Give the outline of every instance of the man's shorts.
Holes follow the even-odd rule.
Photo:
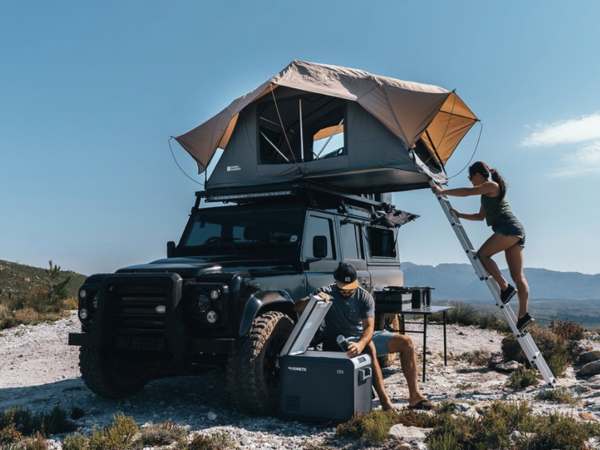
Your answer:
[[[380,331],[375,331],[373,337],[372,341],[376,348],[376,352],[377,356],[382,356],[390,354],[388,347],[388,343],[397,333],[389,332],[391,331],[382,330]],[[348,342],[358,342],[360,339],[360,337],[348,337]]]

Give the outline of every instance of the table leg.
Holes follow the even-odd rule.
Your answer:
[[[447,319],[446,315],[446,311],[444,309],[443,314],[443,325],[444,345],[444,361],[446,367],[447,365],[447,350],[446,331],[446,319]]]
[[[426,353],[427,331],[427,316],[425,313],[424,317],[424,321],[423,346],[423,368],[422,381],[425,382],[426,380]]]

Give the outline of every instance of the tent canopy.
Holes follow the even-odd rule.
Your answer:
[[[375,187],[372,192],[411,189],[426,186],[429,177],[441,182],[445,181],[444,165],[477,119],[457,94],[435,86],[376,76],[360,70],[295,60],[286,68],[253,91],[237,99],[221,112],[194,129],[175,138],[198,163],[199,173],[205,172],[218,147],[225,150],[209,182],[213,187],[274,182],[301,177],[318,177],[339,187],[361,189],[374,185],[360,180],[380,179],[389,186]],[[343,134],[343,146],[335,153],[329,141],[337,140]],[[318,152],[317,140],[327,148]],[[368,135],[371,139],[371,146],[363,142]]]

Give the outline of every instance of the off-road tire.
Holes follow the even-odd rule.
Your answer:
[[[83,380],[86,386],[93,392],[103,397],[116,399],[130,396],[142,390],[150,379],[149,375],[144,371],[125,371],[120,369],[114,365],[106,351],[96,349],[87,347],[80,347],[79,365]]]
[[[377,330],[385,329],[387,320],[391,320],[388,325],[394,330],[399,330],[400,325],[399,324],[398,315],[393,313],[381,313],[380,316],[380,321],[377,327]],[[396,358],[398,354],[390,354],[382,356],[378,356],[377,359],[381,368],[386,368],[392,365]]]
[[[294,324],[290,317],[280,312],[271,311],[263,314],[255,318],[247,336],[239,340],[236,345],[235,353],[229,356],[227,365],[228,387],[235,403],[242,410],[252,414],[269,415],[277,413],[279,396],[279,355],[293,329]]]

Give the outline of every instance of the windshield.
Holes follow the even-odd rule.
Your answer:
[[[237,208],[219,208],[199,212],[192,217],[192,221],[179,247],[180,251],[188,255],[219,254],[241,254],[271,258],[280,256],[293,257],[294,252],[299,251],[304,223],[304,210],[296,208],[292,209],[265,209],[241,210]]]

